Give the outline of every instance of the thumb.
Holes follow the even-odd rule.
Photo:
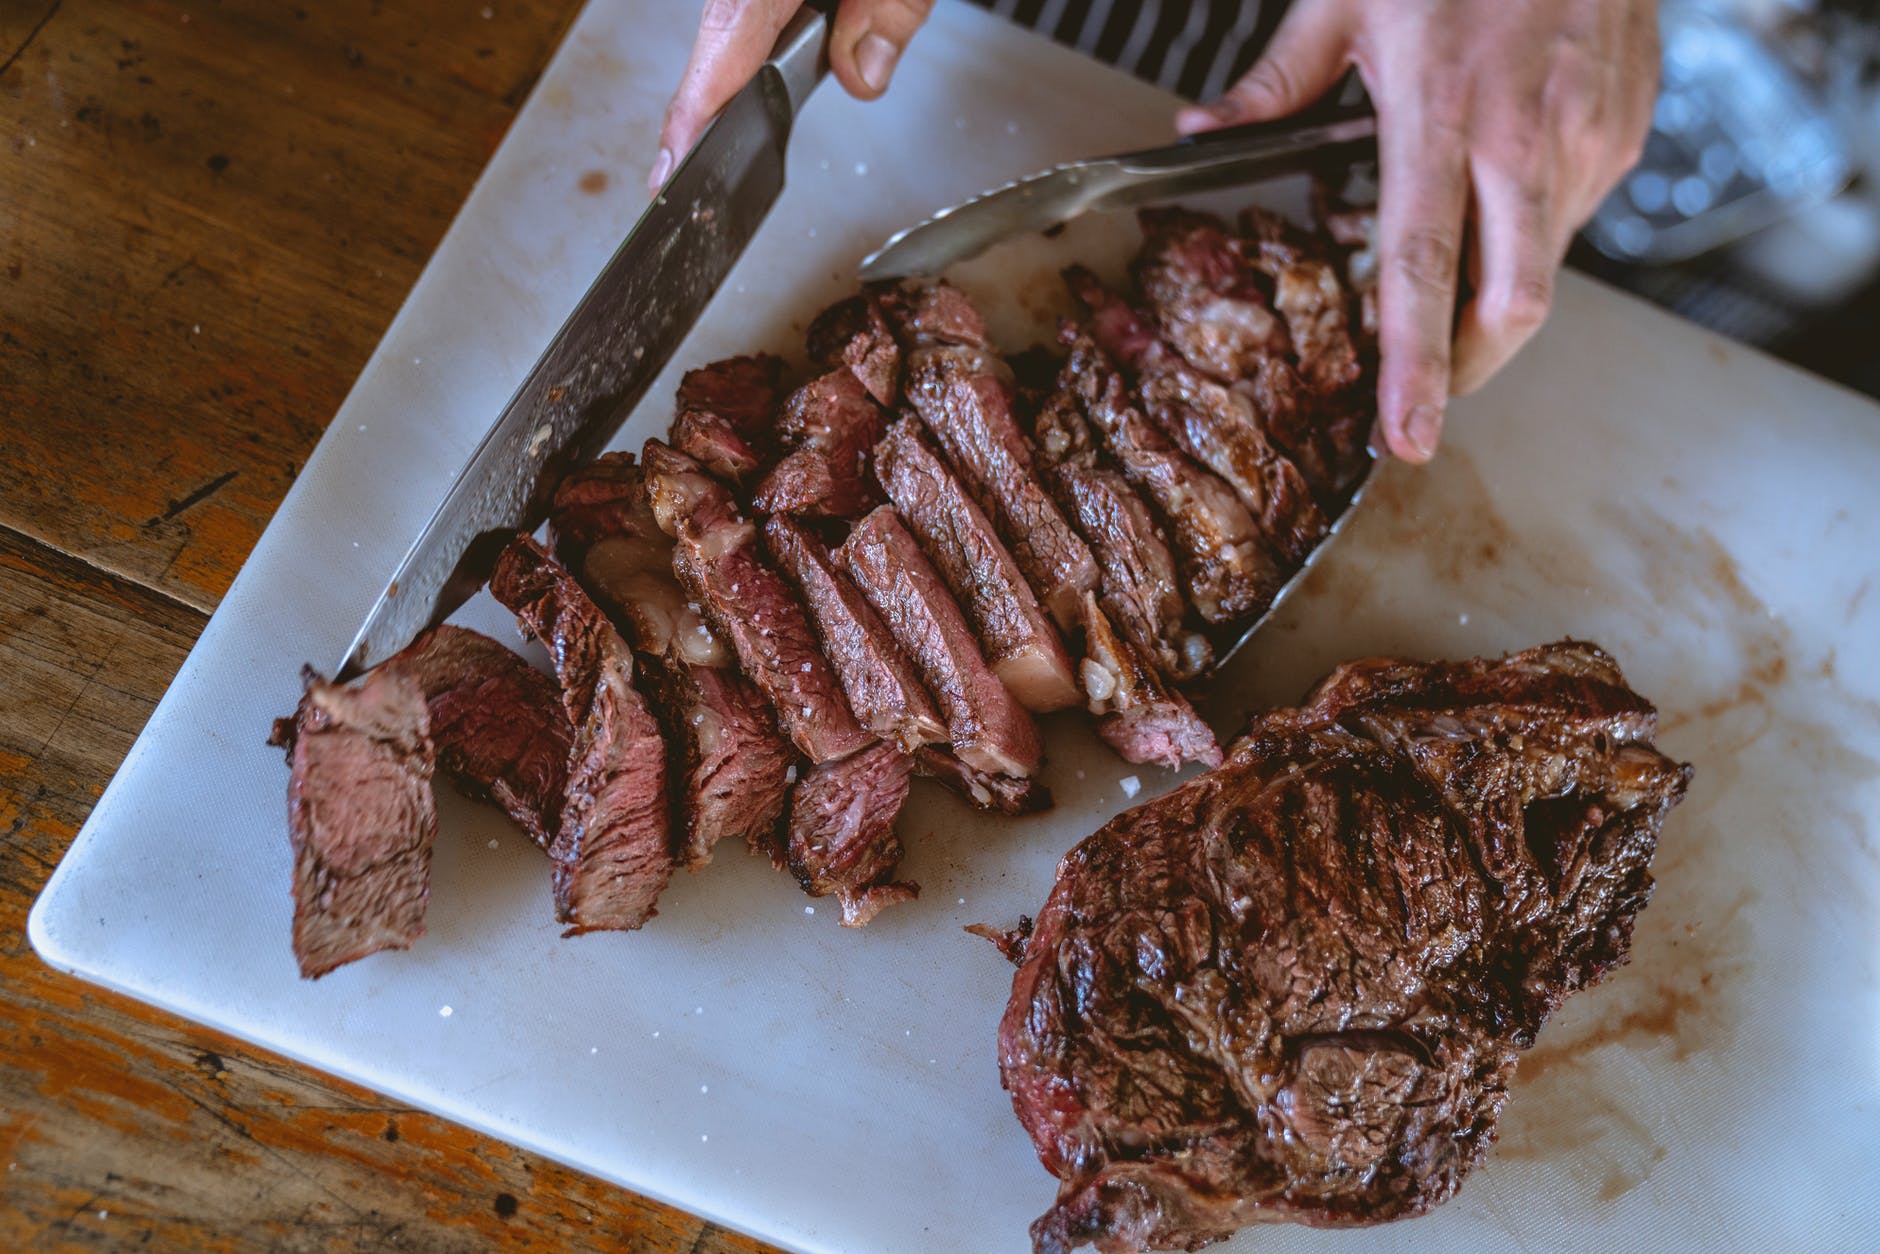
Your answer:
[[[859,99],[871,100],[880,96],[886,89],[901,54],[932,9],[933,0],[842,0],[836,16],[830,43],[831,70],[846,91]]]
[[[1186,107],[1177,114],[1176,128],[1185,135],[1231,125],[1265,121],[1295,113],[1325,95],[1339,81],[1350,61],[1352,28],[1347,5],[1337,0],[1300,0],[1289,9],[1258,62],[1219,99],[1207,105]]]

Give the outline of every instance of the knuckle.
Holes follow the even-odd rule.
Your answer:
[[[1442,292],[1453,288],[1456,280],[1460,249],[1455,232],[1426,227],[1410,230],[1399,243],[1390,260],[1390,269],[1411,286],[1426,292]]]
[[[1492,312],[1492,320],[1497,329],[1507,334],[1524,337],[1539,329],[1548,316],[1553,297],[1553,279],[1549,273],[1533,273],[1519,278],[1511,285]]]
[[[1296,99],[1297,83],[1292,71],[1279,62],[1267,59],[1257,62],[1236,87],[1233,94],[1240,96],[1250,105],[1278,105]]]
[[[749,0],[706,0],[700,21],[701,33],[722,34],[733,30],[739,25],[751,6]]]

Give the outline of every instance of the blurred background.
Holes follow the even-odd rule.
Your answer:
[[[1570,263],[1724,334],[1753,344],[1862,391],[1880,397],[1880,0],[1663,0],[1664,81],[1644,159],[1602,207],[1572,252]]]

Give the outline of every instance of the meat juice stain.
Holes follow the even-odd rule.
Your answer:
[[[594,169],[587,171],[580,176],[577,185],[580,191],[589,195],[598,195],[603,193],[608,189],[610,182],[609,176],[605,170]]]

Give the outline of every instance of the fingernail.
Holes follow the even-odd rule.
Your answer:
[[[673,157],[669,149],[662,147],[659,151],[648,180],[649,192],[656,193],[662,188],[672,169]]]
[[[1203,106],[1188,106],[1179,111],[1176,118],[1176,129],[1184,134],[1210,129],[1233,121],[1236,115],[1230,103],[1224,100]]]
[[[1404,430],[1406,441],[1421,460],[1428,460],[1434,453],[1440,436],[1443,414],[1442,408],[1425,402],[1413,407],[1406,419]]]
[[[872,91],[879,92],[886,89],[901,51],[899,47],[881,35],[871,31],[860,37],[855,48],[856,66],[863,81]]]

